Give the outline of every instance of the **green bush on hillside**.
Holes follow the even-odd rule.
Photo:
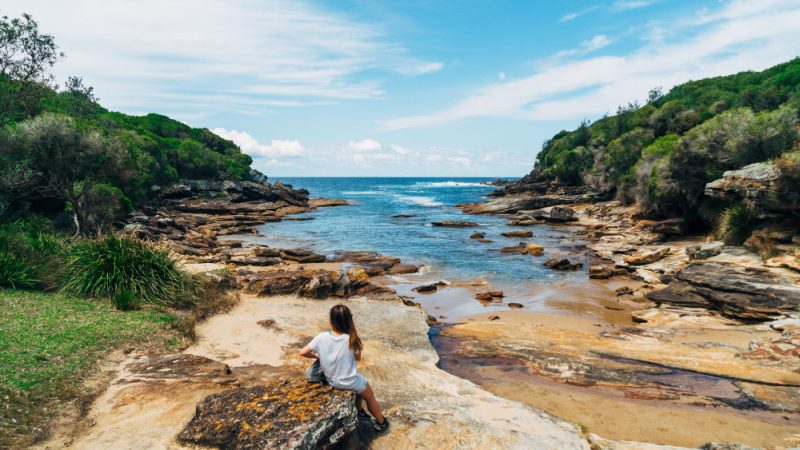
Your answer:
[[[746,164],[780,158],[781,154],[792,150],[798,141],[798,114],[800,110],[800,58],[760,72],[750,72],[689,82],[675,87],[663,96],[651,95],[650,102],[641,107],[635,103],[620,107],[614,115],[607,115],[591,123],[584,121],[573,131],[561,131],[545,142],[538,156],[532,178],[579,186],[584,185],[594,191],[614,194],[622,201],[636,200],[642,210],[654,216],[682,216],[696,223],[713,224],[718,213],[724,206],[704,196],[704,185],[720,177],[725,170],[737,169]]]
[[[167,250],[133,238],[109,235],[102,238],[81,242],[76,244],[67,267],[68,278],[63,290],[82,296],[119,299],[121,306],[134,304],[128,296],[134,296],[139,302],[167,306],[172,306],[189,291],[193,288],[193,281],[180,270],[177,263],[169,254]]]

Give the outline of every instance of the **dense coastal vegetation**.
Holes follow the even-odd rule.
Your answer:
[[[192,335],[195,320],[230,306],[233,299],[205,276],[185,274],[166,248],[130,237],[110,235],[134,208],[147,204],[160,196],[160,188],[183,178],[265,181],[266,177],[250,168],[252,160],[234,144],[205,129],[198,129],[158,114],[135,116],[109,111],[99,104],[91,87],[86,87],[79,77],[71,77],[61,90],[49,70],[63,57],[52,36],[40,32],[36,21],[26,15],[19,18],[0,17],[0,168],[0,367],[0,396],[5,406],[0,413],[0,447],[14,447],[40,433],[43,423],[63,404],[92,394],[81,387],[86,376],[94,372],[96,362],[115,349],[134,346],[173,348]]]
[[[663,96],[659,88],[652,90],[645,106],[634,103],[619,108],[616,114],[591,122],[585,121],[574,131],[561,131],[545,142],[532,172],[522,180],[522,184],[540,181],[563,186],[581,186],[606,198],[615,197],[625,202],[636,202],[643,212],[652,217],[684,217],[700,227],[716,226],[723,209],[730,208],[724,216],[745,222],[750,212],[745,207],[726,204],[704,196],[704,185],[721,177],[725,171],[764,161],[774,162],[782,175],[779,195],[787,202],[798,203],[800,160],[798,117],[800,109],[800,58],[760,72],[750,72],[689,82],[675,87]]]
[[[18,18],[3,18],[0,22],[0,41],[5,49],[0,67],[0,164],[0,218],[8,219],[32,213],[44,215],[65,227],[73,225],[78,233],[87,233],[106,229],[130,212],[132,208],[150,200],[159,193],[154,187],[167,185],[181,179],[244,180],[265,180],[264,176],[250,168],[252,159],[231,142],[216,135],[207,129],[197,129],[162,115],[132,116],[107,110],[98,103],[92,88],[84,85],[80,77],[71,77],[60,90],[49,70],[63,57],[52,36],[40,32],[37,24],[29,15]]]

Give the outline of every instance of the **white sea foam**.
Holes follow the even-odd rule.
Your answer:
[[[460,187],[493,187],[479,182],[446,181],[441,182],[419,182],[415,183],[416,186],[428,188],[437,188]]]
[[[435,197],[425,196],[418,196],[396,195],[396,198],[402,202],[409,204],[422,206],[429,207],[433,207],[442,206],[443,203],[436,201]]]

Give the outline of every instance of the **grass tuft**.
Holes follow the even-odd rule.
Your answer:
[[[153,304],[163,306],[171,306],[179,299],[185,296],[185,292],[193,290],[193,280],[180,270],[176,261],[169,254],[167,250],[133,238],[109,235],[100,239],[84,241],[76,245],[67,268],[69,278],[64,287],[65,291],[81,296],[105,298],[120,299],[128,301],[130,296],[144,304]]]
[[[723,212],[716,234],[718,238],[723,240],[726,244],[733,245],[741,245],[750,235],[758,222],[758,216],[755,210],[748,206],[742,204],[738,204],[728,208]]]

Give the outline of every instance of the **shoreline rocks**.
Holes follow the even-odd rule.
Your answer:
[[[800,312],[800,277],[792,277],[766,268],[746,267],[730,263],[712,262],[690,264],[676,273],[673,281],[666,288],[649,292],[646,296],[652,302],[717,310],[726,316],[745,321],[764,321],[774,319],[786,314]]]
[[[477,227],[481,225],[475,222],[465,221],[435,221],[430,224],[435,227],[451,227],[458,228],[473,227]]]

